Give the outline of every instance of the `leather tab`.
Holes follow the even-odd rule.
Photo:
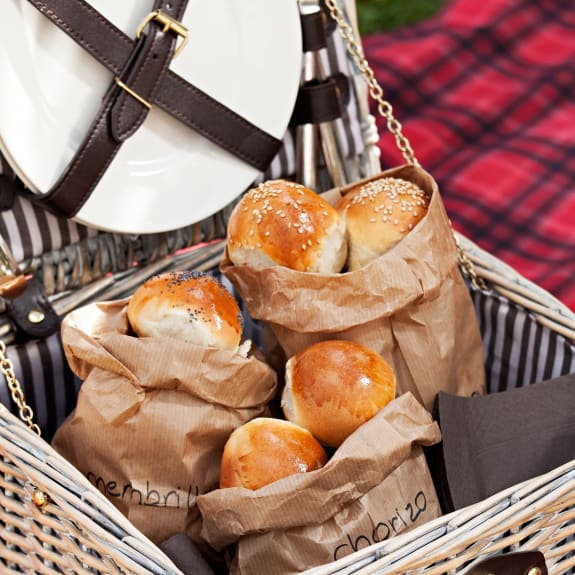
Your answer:
[[[548,572],[544,555],[538,551],[525,551],[499,555],[483,560],[468,571],[465,571],[465,575],[547,575]]]
[[[332,121],[342,116],[343,108],[350,95],[348,78],[340,73],[322,81],[314,81],[304,84],[299,90],[290,124],[294,125],[315,124]]]
[[[327,46],[327,41],[325,23],[325,17],[323,12],[320,9],[319,11],[301,15],[302,43],[304,52],[310,52],[317,51]]]
[[[13,323],[17,337],[22,338],[44,338],[58,331],[60,327],[60,318],[53,308],[45,294],[43,287],[39,281],[34,278],[30,278],[26,282],[25,289],[13,297],[5,299],[6,311]]]

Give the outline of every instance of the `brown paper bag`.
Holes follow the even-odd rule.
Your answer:
[[[334,274],[305,273],[281,267],[259,270],[246,266],[234,266],[225,253],[221,267],[244,301],[251,317],[262,321],[270,327],[287,359],[309,345],[328,338],[352,340],[367,346],[379,353],[390,362],[396,373],[399,393],[410,391],[428,410],[432,409],[435,396],[441,390],[458,395],[469,395],[486,392],[482,340],[470,295],[459,270],[455,241],[436,183],[430,175],[419,167],[409,165],[388,170],[379,175],[406,179],[418,185],[431,197],[427,214],[404,239],[386,253],[364,268],[353,272]],[[325,196],[334,203],[350,187],[328,192]]]
[[[65,353],[72,369],[83,381],[76,409],[58,430],[53,441],[54,448],[75,465],[139,529],[157,544],[177,533],[186,533],[196,542],[201,527],[196,502],[197,496],[217,487],[219,483],[219,464],[224,444],[233,430],[254,417],[267,413],[267,404],[276,391],[276,376],[271,368],[253,355],[246,358],[228,351],[196,346],[173,339],[132,337],[129,332],[125,300],[89,305],[72,313],[63,321],[62,336]]]
[[[440,439],[439,428],[428,413],[408,392],[391,402],[380,413],[356,430],[338,449],[322,469],[304,474],[292,475],[254,491],[241,488],[219,489],[198,497],[198,506],[203,518],[202,537],[218,551],[235,544],[235,555],[230,568],[231,575],[285,575],[300,572],[317,565],[327,563],[440,516],[441,510],[421,446],[437,443]]]

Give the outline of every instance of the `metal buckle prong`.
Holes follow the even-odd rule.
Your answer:
[[[143,105],[149,110],[153,108],[152,104],[146,100],[138,94],[123,82],[116,76],[114,79],[117,85],[125,91]]]
[[[140,38],[143,31],[148,24],[153,21],[159,22],[163,27],[162,32],[165,33],[170,31],[182,38],[182,42],[177,47],[174,53],[174,58],[179,54],[186,44],[188,40],[188,29],[180,22],[170,16],[159,10],[157,10],[149,13],[143,20],[136,30],[136,38]]]

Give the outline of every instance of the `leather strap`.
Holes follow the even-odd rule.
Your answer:
[[[302,41],[304,52],[312,52],[317,51],[327,46],[327,41],[325,17],[323,9],[307,14],[303,14],[301,17]]]
[[[300,87],[291,120],[289,125],[317,124],[332,121],[342,116],[344,107],[349,102],[350,92],[349,79],[343,74],[337,73],[321,81],[311,81]]]
[[[165,34],[161,25],[152,20],[139,40],[132,40],[83,0],[28,0],[38,10],[56,24],[109,70],[126,86],[144,100],[163,109],[206,138],[261,171],[265,170],[281,146],[281,141],[264,132],[171,71],[168,66],[178,39],[168,30]],[[60,216],[69,217],[76,214],[88,198],[124,141],[137,130],[146,117],[148,108],[114,81],[110,87],[84,141],[62,177],[50,191],[41,196],[34,196],[35,201]],[[154,7],[180,21],[188,0],[156,0]]]

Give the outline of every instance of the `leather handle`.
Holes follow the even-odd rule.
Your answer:
[[[470,570],[465,571],[465,575],[547,575],[548,571],[543,553],[536,551],[525,551],[523,552],[517,552],[490,557],[473,566]]]

